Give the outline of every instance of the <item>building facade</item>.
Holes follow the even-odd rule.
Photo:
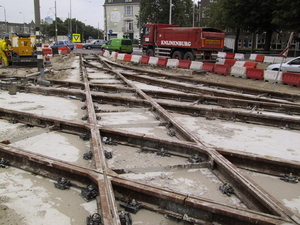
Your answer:
[[[139,14],[140,8],[140,0],[105,0],[104,7],[104,36],[106,40],[113,38],[118,38],[127,37],[133,40],[138,40],[140,37],[140,27],[138,21]]]
[[[35,24],[33,21],[30,23],[14,23],[4,22],[0,21],[0,34],[1,34],[0,38],[6,34],[10,34],[9,35],[17,33],[17,34],[24,33],[34,35],[35,33]]]

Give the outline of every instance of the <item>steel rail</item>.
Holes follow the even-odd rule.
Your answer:
[[[172,80],[176,82],[184,82],[189,83],[193,85],[199,85],[207,87],[217,88],[238,93],[251,94],[249,95],[264,96],[274,98],[283,99],[288,101],[292,101],[292,102],[300,100],[300,94],[293,94],[281,92],[273,90],[263,90],[254,87],[238,86],[228,83],[223,83],[211,81],[199,78],[196,73],[186,76],[182,77],[182,75],[173,75],[177,72],[171,73],[173,74],[162,71],[157,71],[148,69],[147,65],[136,66],[135,64],[129,62],[125,62],[119,63],[121,61],[114,62],[103,57],[103,60],[112,65],[134,71],[138,71],[142,73],[147,73],[151,74],[151,76],[155,77],[159,77]],[[129,75],[133,73],[128,73],[125,75]],[[191,72],[193,71],[188,71]]]

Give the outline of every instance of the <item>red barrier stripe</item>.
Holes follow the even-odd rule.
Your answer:
[[[235,53],[227,52],[226,51],[225,59],[234,59],[235,55]]]
[[[256,62],[264,62],[264,55],[257,55],[255,59]]]
[[[246,73],[246,77],[254,80],[264,80],[264,69],[252,68],[247,68]]]
[[[157,64],[157,66],[161,66],[165,67],[167,63],[168,59],[166,58],[159,58]]]
[[[145,56],[143,55],[141,59],[141,64],[148,64],[150,57],[149,56]]]
[[[254,62],[245,62],[244,67],[251,68],[257,68],[255,67],[259,64],[258,63]]]
[[[292,86],[300,87],[300,74],[296,73],[288,72],[286,72],[282,74],[282,80],[283,84],[286,84]]]
[[[188,69],[190,68],[191,62],[190,60],[179,60],[179,63],[177,67],[179,68]]]
[[[202,69],[205,70],[207,70],[209,72],[213,72],[214,71],[214,67],[215,63],[204,62],[203,65]]]
[[[232,67],[235,63],[237,60],[231,59],[226,59],[224,63],[224,64],[229,66]]]
[[[124,61],[130,62],[132,57],[132,55],[130,54],[125,54],[124,59]]]
[[[230,66],[221,64],[215,64],[214,71],[214,73],[221,75],[230,75]]]

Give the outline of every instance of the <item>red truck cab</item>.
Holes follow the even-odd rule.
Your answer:
[[[213,52],[215,52],[223,50],[224,44],[225,32],[219,29],[206,27],[180,27],[177,25],[162,24],[148,23],[144,29],[144,35],[142,39],[142,45],[144,54],[151,56],[157,56],[164,55],[165,57],[172,58],[192,60],[195,60],[197,54],[203,53],[205,55],[209,55]]]

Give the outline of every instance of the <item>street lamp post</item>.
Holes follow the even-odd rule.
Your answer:
[[[0,8],[1,6],[4,10],[5,23],[6,27],[6,32],[8,35],[8,27],[6,17],[6,10],[4,6],[0,5]]]

